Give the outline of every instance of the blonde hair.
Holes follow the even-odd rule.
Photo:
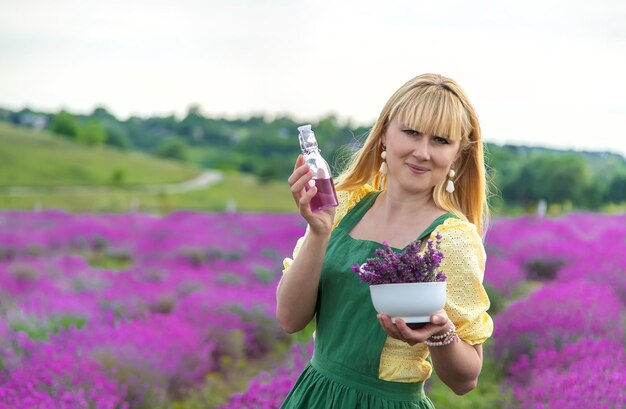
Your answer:
[[[461,141],[459,156],[454,166],[456,173],[454,180],[455,192],[451,194],[445,190],[447,179],[442,180],[433,190],[433,198],[436,205],[462,219],[473,223],[482,235],[488,224],[487,187],[483,147],[478,117],[464,92],[456,82],[443,76],[435,74],[423,74],[408,81],[393,94],[384,107],[361,149],[351,158],[346,169],[336,180],[337,190],[353,191],[368,183],[376,189],[386,189],[386,180],[379,170],[381,163],[382,139],[390,122],[394,119],[424,134],[435,135]]]

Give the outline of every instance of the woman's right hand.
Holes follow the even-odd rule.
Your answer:
[[[310,207],[310,202],[317,192],[317,189],[313,181],[313,173],[309,167],[305,163],[303,155],[299,155],[294,167],[294,170],[288,179],[292,195],[298,207],[300,213],[307,222],[311,233],[318,235],[327,236],[331,234],[335,213],[335,208],[326,209],[313,212]]]

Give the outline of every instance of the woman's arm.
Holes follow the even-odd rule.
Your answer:
[[[429,349],[434,368],[438,376],[452,391],[458,395],[462,395],[474,389],[477,385],[478,380],[482,367],[482,343],[472,346],[460,340],[444,346],[439,346],[429,347]]]
[[[301,214],[308,224],[307,233],[297,256],[291,265],[283,275],[277,289],[277,304],[276,317],[279,324],[286,332],[293,333],[302,329],[312,320],[315,310],[321,268],[332,229],[336,209],[330,209],[314,212],[310,208],[310,201],[317,192],[316,186],[310,183],[313,177],[312,171],[304,162],[301,154],[297,160],[292,174],[288,180],[292,194]],[[307,191],[306,186],[310,186]]]
[[[314,315],[317,297],[317,293],[321,271],[322,264],[329,238],[328,236],[309,233],[305,237],[298,255],[279,282],[277,290],[277,309],[276,316],[279,324],[287,333],[293,333],[302,329],[310,322]]]

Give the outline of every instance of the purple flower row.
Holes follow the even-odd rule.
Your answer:
[[[523,355],[531,355],[535,350],[562,346],[576,341],[581,338],[593,336],[602,339],[622,340],[623,335],[619,328],[624,307],[611,288],[606,285],[579,279],[568,283],[553,283],[545,286],[512,304],[496,317],[494,335],[496,353],[499,359],[509,363],[514,363]]]
[[[626,304],[626,258],[622,256],[626,237],[626,214],[614,215],[587,213],[573,213],[557,218],[547,218],[531,216],[515,218],[497,218],[486,236],[487,262],[485,278],[486,283],[505,295],[511,295],[516,287],[527,279],[538,279],[568,282],[579,278],[591,281],[609,284],[621,300]]]
[[[612,409],[622,407],[626,402],[626,353],[623,343],[612,339],[594,339],[582,338],[578,342],[566,345],[558,349],[553,347],[540,350],[531,358],[524,356],[510,369],[513,374],[513,394],[522,407],[576,409],[587,407]]]

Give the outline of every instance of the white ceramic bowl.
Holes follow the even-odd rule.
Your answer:
[[[390,284],[370,285],[371,298],[375,309],[380,313],[391,316],[394,323],[396,318],[400,318],[407,323],[419,323],[430,322],[430,316],[435,312],[444,308],[446,297],[446,282],[427,282],[425,283],[408,283]]]

